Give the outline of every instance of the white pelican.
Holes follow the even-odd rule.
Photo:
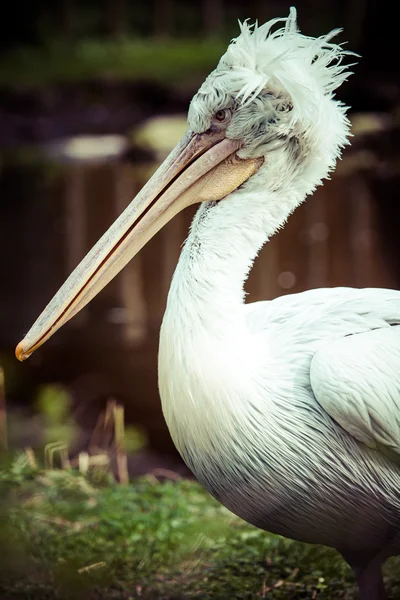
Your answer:
[[[400,552],[400,292],[386,289],[320,289],[248,305],[244,304],[243,285],[259,249],[285,222],[288,216],[334,167],[350,132],[345,107],[334,98],[334,91],[350,74],[342,62],[346,52],[330,40],[336,32],[314,39],[298,33],[294,8],[287,19],[275,19],[261,26],[241,25],[241,32],[193,98],[188,115],[189,130],[146,186],[73,272],[16,349],[17,358],[24,360],[97,294],[168,220],[190,203],[201,202],[172,281],[161,331],[159,357],[159,386],[164,414],[174,442],[186,463],[211,494],[239,516],[261,528],[298,540],[335,547],[353,568],[363,600],[379,600],[385,595],[380,566],[387,557]]]

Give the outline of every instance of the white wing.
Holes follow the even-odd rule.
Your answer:
[[[313,391],[317,400],[334,420],[358,440],[370,447],[386,448],[400,454],[400,326],[393,326],[369,331],[335,340],[317,351],[311,361],[310,378]]]
[[[252,331],[274,336],[274,342],[288,358],[288,365],[303,361],[304,367],[309,373],[309,382],[316,400],[333,419],[358,440],[371,447],[376,447],[400,454],[400,291],[370,288],[370,289],[334,288],[315,290],[279,298],[270,302],[262,302],[248,305],[248,323]]]

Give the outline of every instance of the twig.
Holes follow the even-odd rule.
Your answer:
[[[150,471],[150,474],[156,477],[161,477],[175,481],[180,481],[182,478],[180,474],[168,469],[162,468],[155,468]]]
[[[295,578],[299,572],[299,568],[295,568],[286,580],[279,580],[273,585],[267,587],[266,583],[266,579],[264,579],[261,594],[262,598],[266,597],[266,594],[283,585],[290,587],[295,587],[300,584],[290,581]]]
[[[276,583],[271,586],[267,587],[263,585],[263,597],[265,597],[265,594],[270,592],[285,584],[285,581],[283,580],[278,580]],[[264,583],[265,585],[265,582]]]
[[[85,572],[87,572],[91,570],[101,568],[105,566],[106,566],[106,562],[102,561],[101,562],[95,563],[78,569],[78,573],[81,574]]]

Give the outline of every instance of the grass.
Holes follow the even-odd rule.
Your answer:
[[[71,599],[102,600],[201,598],[206,599],[296,598],[351,599],[354,593],[352,575],[343,561],[331,550],[293,542],[255,529],[234,516],[216,502],[195,482],[184,480],[160,482],[152,475],[121,486],[110,480],[104,471],[99,479],[94,468],[86,477],[74,470],[39,469],[24,452],[0,470],[1,501],[0,506],[0,597],[6,600],[67,600]],[[393,561],[387,570],[393,599],[400,597],[400,581],[396,574],[400,566],[399,561]]]
[[[90,39],[71,43],[52,41],[41,47],[22,47],[3,54],[0,60],[0,85],[7,87],[39,87],[47,84],[75,82],[104,78],[119,80],[151,80],[179,85],[183,81],[191,81],[195,78],[204,77],[217,63],[226,46],[222,41],[216,39],[198,40],[147,40],[124,38],[120,40],[108,40]]]

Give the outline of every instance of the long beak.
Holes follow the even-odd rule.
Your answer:
[[[226,139],[223,132],[196,134],[188,131],[165,161],[136,197],[80,263],[44,310],[25,337],[16,347],[16,356],[21,362],[27,358],[102,290],[158,231],[180,211],[193,203],[221,199],[231,193],[259,169],[264,159],[241,160],[235,153],[241,144],[236,140]]]

